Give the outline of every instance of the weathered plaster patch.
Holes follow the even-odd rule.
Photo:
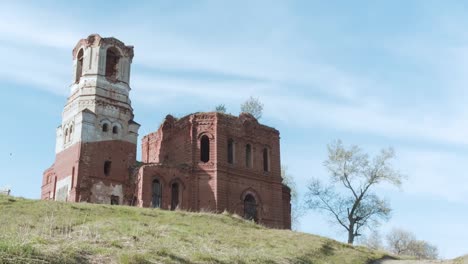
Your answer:
[[[55,200],[58,201],[67,201],[71,187],[71,182],[72,178],[71,176],[67,176],[67,177],[57,182],[55,193]]]
[[[91,192],[91,202],[94,203],[107,204],[111,204],[111,196],[115,196],[119,197],[119,204],[122,204],[123,200],[123,189],[122,185],[117,184],[113,184],[107,185],[105,184],[101,181],[98,182],[92,185]]]

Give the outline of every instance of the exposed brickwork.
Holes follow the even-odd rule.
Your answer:
[[[130,143],[121,141],[102,141],[104,142],[80,143],[76,144],[57,154],[55,162],[52,167],[45,171],[43,176],[42,199],[55,199],[56,182],[71,176],[71,182],[70,191],[67,201],[80,202],[86,202],[107,203],[110,199],[110,194],[105,192],[101,194],[97,189],[92,187],[97,184],[103,184],[107,186],[123,186],[120,196],[120,202],[127,205],[132,198],[133,190],[129,190],[125,193],[125,187],[130,186],[130,174],[132,166],[136,164],[136,146]],[[111,161],[112,163],[109,175],[104,175],[104,162]]]
[[[251,115],[243,114],[239,117],[217,113],[196,113],[177,120],[169,115],[159,129],[155,132],[144,137],[142,141],[142,152],[143,162],[149,164],[155,164],[150,173],[144,165],[140,170],[141,187],[150,190],[149,186],[156,175],[161,178],[164,191],[169,192],[170,188],[167,184],[177,173],[170,175],[164,172],[167,168],[155,166],[186,166],[190,168],[188,176],[179,177],[185,188],[183,197],[191,200],[181,205],[181,209],[200,210],[209,210],[219,212],[226,210],[244,216],[244,198],[249,193],[254,196],[257,202],[258,220],[265,225],[278,228],[290,228],[290,202],[289,189],[282,184],[280,159],[279,132],[272,128],[260,124]],[[205,134],[210,140],[209,161],[205,163],[201,161],[201,139]],[[146,206],[151,206],[151,196],[147,194],[139,194],[139,204]],[[233,165],[228,162],[228,140],[233,140]],[[251,166],[247,167],[246,144],[251,145]],[[264,148],[268,154],[267,171],[264,171]],[[163,195],[163,208],[167,208],[168,204],[164,199],[171,199]],[[186,176],[186,172],[178,174]]]
[[[133,57],[133,46],[127,46],[115,38],[102,38],[98,35],[92,35],[79,42],[73,51],[76,83],[72,84],[72,91],[64,110],[62,124],[57,128],[56,161],[43,175],[41,198],[62,201],[134,205],[144,207],[156,207],[169,210],[180,209],[194,211],[230,212],[249,217],[267,226],[277,228],[291,228],[290,190],[282,184],[280,156],[280,139],[278,130],[260,124],[250,114],[242,114],[238,117],[214,112],[193,114],[177,119],[168,115],[158,130],[143,137],[142,142],[142,163],[136,163],[136,146],[139,124],[135,122],[129,96],[129,82],[130,64]],[[104,74],[112,71],[112,77]],[[110,48],[113,56],[108,56]]]
[[[55,200],[55,196],[56,186],[57,182],[63,180],[68,177],[74,178],[70,187],[71,190],[67,201],[77,202],[76,191],[76,181],[77,183],[76,175],[73,175],[73,168],[75,168],[75,174],[78,169],[79,164],[81,144],[74,144],[74,145],[61,152],[56,155],[56,159],[54,164],[48,169],[44,172],[43,177],[43,181],[41,199],[50,199]]]

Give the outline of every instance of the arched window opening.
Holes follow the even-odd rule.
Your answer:
[[[170,210],[174,210],[178,208],[179,206],[179,184],[177,183],[173,183],[171,186],[171,206]]]
[[[209,161],[210,157],[210,141],[207,135],[205,135],[201,137],[201,141],[200,156],[201,161],[206,163],[207,162]]]
[[[227,147],[228,151],[227,156],[228,162],[229,164],[233,164],[234,162],[234,143],[233,139],[229,139],[228,142],[228,149]]]
[[[159,180],[155,179],[152,184],[152,204],[153,208],[161,208],[162,200],[162,196],[161,185]]]
[[[107,51],[106,56],[106,77],[115,78],[117,77],[118,67],[118,63],[120,58],[117,50],[113,48],[109,48]]]
[[[103,123],[102,130],[104,132],[108,132],[109,128],[109,125],[105,123],[104,125]]]
[[[113,134],[118,134],[118,127],[116,126],[114,126],[112,130]]]
[[[252,148],[250,144],[247,144],[246,147],[246,156],[245,154],[246,161],[245,159],[246,163],[246,166],[247,168],[251,168],[252,166]]]
[[[248,220],[254,220],[256,223],[257,221],[257,204],[255,199],[253,195],[249,194],[245,197],[244,202],[244,218]]]
[[[79,82],[81,77],[82,77],[83,59],[83,49],[79,49],[81,50],[78,53],[77,58],[76,75],[75,82],[77,83]]]
[[[104,166],[104,172],[105,176],[109,176],[111,171],[111,166],[112,162],[110,161],[105,161]]]
[[[263,166],[264,172],[269,172],[269,152],[267,148],[264,148],[263,151]]]

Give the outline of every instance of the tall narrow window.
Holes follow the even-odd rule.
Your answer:
[[[104,166],[104,172],[105,176],[109,176],[111,171],[111,166],[112,162],[110,161],[105,161]]]
[[[210,157],[210,141],[207,135],[203,135],[201,138],[201,140],[200,145],[201,143],[200,150],[200,160],[205,163],[209,161]]]
[[[68,131],[68,127],[65,131],[64,138],[64,143],[67,143],[69,132]]]
[[[79,49],[81,50],[78,52],[77,58],[76,75],[75,82],[77,83],[79,82],[82,75],[83,61],[83,49]]]
[[[119,127],[115,126],[113,128],[113,132],[112,130],[113,134],[118,134],[118,128]]]
[[[179,184],[177,183],[173,183],[171,186],[171,210],[174,210],[178,208],[179,204]]]
[[[244,218],[248,220],[254,220],[256,223],[257,221],[257,206],[255,198],[250,194],[249,194],[245,197],[244,202]]]
[[[70,142],[72,140],[73,126],[70,126],[69,134],[68,138],[68,142]]]
[[[227,155],[227,159],[229,164],[233,164],[234,162],[234,143],[233,139],[229,139],[228,142],[228,146],[227,151],[228,151]]]
[[[250,144],[247,144],[246,146],[245,153],[246,151],[245,156],[246,167],[248,168],[251,168],[252,166],[252,148]]]
[[[153,208],[161,208],[161,202],[162,198],[161,185],[159,180],[155,179],[152,184],[153,195],[152,196],[152,204]]]
[[[75,173],[75,167],[72,167],[72,176],[71,183],[71,187],[72,189],[74,185]]]
[[[107,50],[106,57],[106,77],[115,78],[117,77],[118,67],[118,63],[120,58],[118,54],[118,51],[114,48],[110,48]]]
[[[264,172],[268,172],[269,170],[269,152],[267,148],[264,148],[263,151],[263,166]]]
[[[103,124],[102,129],[103,132],[108,132],[109,128],[108,124],[104,123],[106,124]]]

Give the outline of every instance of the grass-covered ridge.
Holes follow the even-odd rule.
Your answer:
[[[326,238],[284,230],[273,230],[243,220],[238,217],[224,214],[177,212],[120,206],[67,203],[30,200],[0,195],[0,263],[341,263],[367,263],[382,256],[381,252],[374,252],[362,247],[352,247]]]

